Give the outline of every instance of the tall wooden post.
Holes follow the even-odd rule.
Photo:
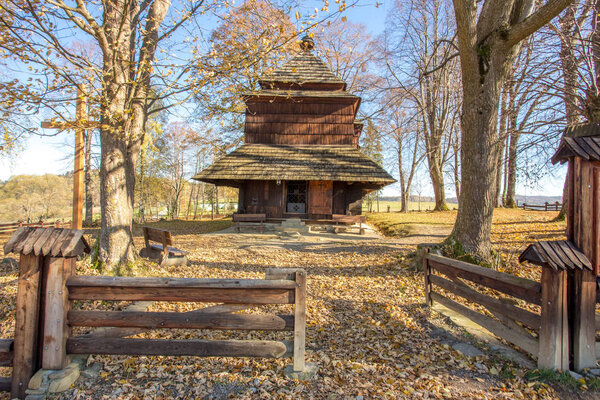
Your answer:
[[[568,163],[573,164],[574,177],[570,182],[569,200],[573,199],[573,206],[569,205],[568,220],[570,224],[568,231],[569,239],[575,243],[591,261],[593,270],[574,271],[570,276],[572,292],[570,297],[571,323],[570,333],[572,338],[573,367],[577,371],[596,367],[595,332],[596,276],[598,272],[600,233],[600,163],[595,163],[576,157]]]
[[[569,370],[569,354],[567,302],[567,272],[563,270],[555,270],[550,267],[543,267],[541,280],[542,292],[541,314],[542,318],[539,339],[538,367],[543,368],[561,370]]]
[[[30,378],[37,369],[38,330],[40,306],[41,268],[41,257],[30,254],[21,254],[20,258],[15,321],[15,326],[13,366],[11,389],[11,398],[25,398]]]
[[[84,159],[84,129],[80,126],[75,127],[75,156],[73,177],[74,181],[73,200],[72,229],[82,230],[83,210]],[[76,120],[79,122],[87,118],[87,104],[85,94],[85,89],[83,85],[77,86]]]

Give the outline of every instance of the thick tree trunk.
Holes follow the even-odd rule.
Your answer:
[[[462,179],[459,209],[452,236],[462,251],[482,260],[490,260],[492,247],[490,239],[495,191],[498,144],[497,127],[500,90],[506,78],[508,70],[513,64],[521,41],[536,31],[567,7],[572,0],[549,0],[532,15],[534,2],[505,1],[501,2],[485,2],[480,11],[476,2],[469,0],[453,0],[456,20],[458,44],[461,63],[463,93],[461,155]]]
[[[520,133],[515,130],[511,130],[509,138],[508,170],[508,174],[506,196],[505,206],[511,208],[516,207],[516,202],[515,198],[516,194],[517,156],[518,145],[518,141],[520,137]]]
[[[102,219],[100,241],[100,259],[106,264],[112,266],[124,264],[134,259],[135,255],[132,238],[133,194],[129,189],[132,185],[131,178],[135,176],[134,171],[128,171],[129,165],[126,146],[118,136],[103,130],[101,134],[102,156],[100,170],[101,204]]]
[[[441,165],[437,161],[439,160],[430,160],[429,171],[432,182],[434,193],[435,200],[435,204],[434,211],[439,211],[448,210],[448,208],[445,197],[445,192],[443,172],[441,169]]]

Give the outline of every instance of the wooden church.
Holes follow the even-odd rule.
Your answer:
[[[335,76],[313,52],[314,43],[310,37],[304,37],[300,45],[301,52],[280,69],[259,81],[260,90],[243,95],[246,107],[244,144],[199,173],[193,179],[218,185],[239,188],[238,214],[265,214],[268,219],[300,218],[305,220],[320,219],[331,219],[333,214],[346,214],[357,215],[361,213],[363,196],[395,181],[389,174],[361,151],[358,144],[363,124],[354,121],[362,99],[346,92],[346,83]]]

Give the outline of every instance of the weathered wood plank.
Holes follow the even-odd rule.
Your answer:
[[[95,286],[91,287],[81,286],[69,286],[69,300],[98,300],[121,301],[166,301],[199,302],[265,304],[292,304],[294,300],[294,290],[288,289],[230,289],[208,288],[179,287],[109,287]]]
[[[431,291],[430,295],[433,301],[437,302],[459,313],[475,322],[499,337],[519,347],[529,353],[536,358],[539,350],[538,341],[534,338],[525,336],[520,333],[513,330],[492,318],[479,313],[439,294]]]
[[[54,257],[61,255],[60,251],[65,244],[65,243],[69,243],[74,236],[76,232],[70,229],[65,229],[57,239],[52,248],[50,253],[46,254],[52,255]]]
[[[41,251],[43,246],[50,237],[52,234],[54,230],[51,228],[48,228],[44,229],[42,234],[36,241],[33,246],[33,253],[37,256],[42,255]]]
[[[68,323],[72,326],[107,327],[126,327],[155,329],[159,328],[245,330],[281,330],[292,331],[294,324],[294,317],[289,315],[242,314],[222,313],[209,313],[198,311],[183,313],[170,312],[106,311],[68,311]]]
[[[11,378],[9,377],[0,377],[0,392],[7,392],[11,391]]]
[[[0,339],[0,366],[5,367],[12,366],[13,356],[13,343],[14,343],[13,339]]]
[[[285,343],[276,341],[229,340],[221,341],[200,340],[144,339],[112,338],[94,338],[72,337],[67,342],[67,349],[70,354],[98,354],[131,355],[182,356],[213,357],[256,357],[277,358],[284,357],[288,351]]]
[[[19,243],[26,238],[28,234],[32,228],[22,227],[16,230],[5,244],[3,250],[4,250],[4,254],[8,254],[14,250],[15,245]]]
[[[65,230],[61,228],[55,228],[52,233],[48,240],[46,242],[42,247],[40,251],[41,253],[46,255],[50,254],[55,242],[62,233]]]
[[[556,271],[550,268],[542,268],[542,294],[541,315],[542,319],[541,328],[539,332],[539,348],[538,367],[552,369],[565,370],[569,370],[568,328],[567,307],[567,292],[566,271]]]
[[[576,270],[573,274],[573,281],[571,299],[574,299],[574,314],[572,319],[573,333],[573,362],[576,371],[580,371],[586,368],[596,368],[595,339],[596,277],[592,271],[584,270]]]
[[[297,268],[267,268],[265,274],[265,279],[270,280],[290,280],[294,281],[296,272],[300,269]]]
[[[457,276],[475,283],[480,284],[532,303],[539,305],[541,301],[541,285],[537,282],[501,272],[440,256],[429,254],[428,257],[430,266],[442,273]]]
[[[67,315],[69,308],[68,291],[66,285],[66,280],[70,273],[74,259],[47,257],[48,267],[48,274],[45,278],[46,280],[45,297],[45,318],[43,330],[43,345],[42,368],[47,369],[62,369],[67,365],[66,350],[66,342],[68,335]]]
[[[11,398],[24,398],[29,381],[34,372],[37,362],[38,335],[41,270],[39,257],[32,255],[21,255],[19,275],[17,286],[16,312],[15,319],[15,334],[13,356],[13,368],[11,384]]]
[[[27,238],[23,243],[23,249],[20,251],[24,254],[28,254],[32,252],[35,242],[42,236],[45,231],[45,229],[41,229],[37,228],[32,232],[31,232]]]
[[[201,289],[205,288],[224,289],[293,289],[297,286],[295,282],[287,280],[234,279],[205,279],[185,278],[123,277],[97,276],[87,276],[80,275],[70,277],[67,282],[68,288],[83,287],[101,287],[124,288],[186,288]]]
[[[294,371],[304,371],[305,367],[305,338],[306,316],[306,272],[302,270],[297,271],[295,276],[297,287],[295,294],[294,319],[295,321],[294,328],[293,367]]]
[[[434,284],[466,299],[480,304],[493,311],[503,315],[509,318],[520,322],[538,331],[541,325],[541,316],[534,313],[506,303],[498,299],[478,292],[466,286],[462,286],[436,275],[431,275],[429,279]]]

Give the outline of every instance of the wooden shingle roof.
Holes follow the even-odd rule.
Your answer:
[[[331,72],[324,62],[310,51],[303,51],[288,61],[284,66],[279,69],[275,70],[272,74],[265,77],[260,81],[261,86],[268,87],[272,82],[305,84],[303,83],[316,83],[339,84],[345,89],[346,83]]]
[[[81,230],[54,228],[21,227],[11,236],[4,246],[4,253],[8,254],[12,252],[26,255],[33,254],[37,256],[72,257],[76,257],[85,253],[89,253],[91,249]]]
[[[362,182],[380,185],[385,185],[395,182],[394,178],[357,148],[353,146],[329,145],[285,145],[245,144],[217,161],[197,175],[192,179],[213,183],[227,181],[256,180],[326,180],[352,182]]]
[[[574,270],[576,269],[581,270],[585,269],[592,270],[592,265],[589,259],[570,241],[541,241],[536,243],[529,245],[525,251],[519,256],[519,262],[528,261],[537,265],[550,267],[556,270]]]
[[[600,124],[596,123],[588,123],[566,128],[558,148],[551,160],[555,165],[557,162],[564,163],[571,157],[580,157],[588,161],[600,161]]]

